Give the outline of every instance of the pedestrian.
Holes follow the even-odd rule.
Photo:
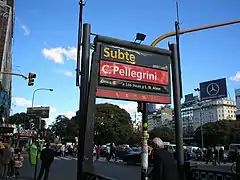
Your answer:
[[[14,152],[15,154],[13,144],[11,144],[10,149],[11,157],[10,162],[8,166],[8,171],[7,176],[11,178],[11,177],[15,177],[15,173],[14,168],[15,170],[14,165]]]
[[[177,165],[172,154],[173,153],[171,153],[164,149],[164,144],[162,140],[159,138],[157,137],[153,139],[152,143],[153,153],[152,151],[153,157],[153,166],[151,171],[150,169],[148,176],[151,177],[152,180],[179,180],[179,175],[177,167]]]
[[[106,149],[106,157],[107,161],[110,161],[111,157],[111,150],[110,146],[107,146]]]
[[[65,157],[65,153],[66,149],[65,144],[62,144],[61,149],[60,147],[61,151],[61,156],[64,157]]]
[[[42,161],[40,171],[38,176],[38,180],[42,180],[41,179],[44,173],[44,180],[47,180],[49,175],[50,167],[54,159],[54,152],[53,150],[48,147],[50,147],[50,143],[47,143],[46,146],[46,148],[42,150],[40,157],[41,161]]]
[[[96,159],[98,160],[100,158],[101,146],[99,144],[96,149]]]
[[[219,165],[221,161],[222,162],[225,164],[226,162],[225,163],[224,153],[224,149],[221,147],[219,150]]]
[[[236,164],[236,174],[240,174],[240,146],[237,146],[236,149],[236,154],[235,158]],[[236,176],[232,179],[235,180],[239,180],[239,176]]]
[[[12,155],[10,149],[9,144],[6,144],[4,149],[3,150],[2,156],[1,159],[2,163],[2,167],[1,178],[3,179],[7,178],[8,168],[10,162],[12,158]]]
[[[24,159],[21,154],[19,151],[17,155],[15,155],[14,160],[15,173],[16,177],[18,177],[20,173],[19,171],[21,167],[22,168],[23,167],[23,163]]]
[[[214,155],[214,165],[217,165],[217,163],[220,164],[219,159],[219,151],[215,146]]]
[[[206,154],[207,152],[207,157],[206,164],[208,164],[209,160],[211,162],[212,161],[213,153],[211,147],[208,147],[207,151]]]

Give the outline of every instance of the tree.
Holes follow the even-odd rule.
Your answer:
[[[20,126],[25,129],[29,129],[30,127],[30,119],[29,115],[28,117],[26,113],[22,112],[21,113],[17,113],[9,117],[8,122],[10,124],[16,124],[14,125]]]
[[[45,140],[48,142],[54,142],[54,141],[56,137],[54,133],[52,132],[50,128],[47,128],[45,131]]]
[[[22,112],[21,113],[17,113],[9,117],[8,122],[10,124],[14,124],[24,129],[30,129],[30,121],[33,120],[33,124],[35,129],[38,129],[39,125],[39,118],[37,118],[32,116],[28,116],[26,113]],[[41,122],[41,129],[44,129],[46,125],[46,121],[42,119]]]
[[[138,131],[133,131],[130,136],[128,140],[128,144],[131,146],[137,145],[141,145],[142,139],[142,131],[140,130],[136,130]]]
[[[240,133],[239,135],[240,127],[240,123],[239,121],[227,120],[224,120],[220,121],[207,123],[202,126],[203,135],[204,145],[205,147],[209,146],[222,145],[227,145],[231,143],[235,143],[239,141],[240,139]],[[195,134],[194,138],[197,143],[201,144],[201,127],[198,127],[195,132]]]
[[[67,136],[66,130],[68,123],[70,120],[70,119],[63,115],[60,115],[56,117],[55,121],[50,127],[51,131],[57,136],[63,137]]]
[[[162,140],[166,142],[170,142],[174,140],[174,133],[170,128],[166,127],[156,127],[158,128],[154,128],[151,132],[150,130],[149,135],[150,139],[153,139],[154,137],[158,137],[162,139]]]
[[[125,109],[121,109],[119,106],[111,104],[106,103],[104,104],[98,104],[96,105],[95,124],[94,132],[95,138],[94,136],[95,143],[100,144],[107,144],[105,143],[113,142],[117,144],[122,143],[127,143],[133,133],[133,129],[130,115],[129,114]]]

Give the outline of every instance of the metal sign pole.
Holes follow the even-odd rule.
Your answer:
[[[80,97],[79,118],[78,120],[79,124],[79,128],[81,128],[81,130],[79,130],[78,145],[78,163],[77,180],[81,180],[83,176],[83,171],[84,153],[84,149],[83,145],[85,144],[85,135],[87,120],[87,110],[88,104],[87,106],[89,92],[88,94],[89,78],[89,70],[90,44],[90,32],[91,32],[90,28],[90,24],[84,24],[83,27],[83,34],[82,53],[81,72],[80,92]]]
[[[37,178],[38,163],[38,157],[40,153],[39,154],[40,148],[40,139],[41,125],[41,117],[39,117],[38,122],[39,120],[38,131],[37,137],[38,143],[37,145],[36,143],[38,150],[37,149],[36,163],[34,173],[34,180],[38,179]]]
[[[179,66],[178,63],[179,63],[178,58],[177,48],[176,44],[170,44],[169,47],[172,52],[171,62],[172,68],[172,76],[173,94],[174,108],[175,128],[176,148],[176,154],[178,167],[179,175],[181,179],[184,179],[184,170],[183,172],[184,158],[183,139],[183,133],[181,115],[181,91]]]
[[[142,128],[143,132],[142,143],[141,162],[141,180],[147,180],[148,168],[148,131],[147,133],[148,127],[148,112],[147,103],[145,102],[143,102],[143,106],[142,119]]]

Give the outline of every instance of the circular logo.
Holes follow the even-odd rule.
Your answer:
[[[210,83],[207,87],[207,89],[206,90],[208,95],[213,96],[217,95],[219,92],[220,88],[218,84],[214,83]]]

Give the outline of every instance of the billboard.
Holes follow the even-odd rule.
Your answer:
[[[194,101],[194,97],[192,92],[191,94],[189,94],[185,95],[184,101],[185,103],[188,102]]]
[[[34,116],[44,118],[49,118],[49,115],[50,107],[30,107],[28,108],[27,109],[27,114],[30,116]]]
[[[239,116],[240,116],[240,87],[239,89],[235,89],[236,105],[237,111],[236,110],[236,115]]]
[[[103,44],[101,44],[99,60],[99,74],[98,85],[96,95],[98,97],[106,98],[127,100],[136,101],[141,101],[157,103],[162,104],[171,104],[170,91],[170,57],[166,55],[150,53],[148,52],[138,51],[120,47]]]
[[[208,100],[212,99],[223,98],[227,97],[227,91],[226,80],[225,78],[221,78],[223,79],[219,79],[205,82],[200,83],[200,96],[201,100]]]

